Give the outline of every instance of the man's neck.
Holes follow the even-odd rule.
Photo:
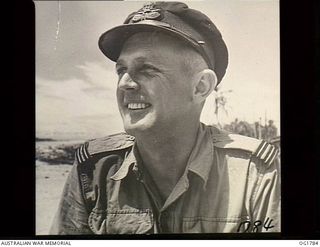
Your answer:
[[[198,121],[197,123],[187,125],[181,122],[181,126],[174,125],[176,126],[169,131],[167,129],[163,131],[151,132],[145,132],[140,135],[136,136],[137,146],[143,162],[144,166],[148,171],[158,188],[161,195],[165,198],[167,198],[184,172],[190,155],[195,143],[200,125]]]

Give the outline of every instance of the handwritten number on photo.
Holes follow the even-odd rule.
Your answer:
[[[243,229],[242,233],[251,232],[258,232],[262,230],[262,227],[267,231],[275,226],[273,225],[271,225],[273,220],[268,217],[265,221],[264,224],[261,220],[257,220],[253,222],[252,222],[248,220],[241,222],[238,228],[237,232],[241,232],[242,228]]]

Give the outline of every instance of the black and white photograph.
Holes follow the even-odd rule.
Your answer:
[[[280,61],[279,0],[194,1],[35,1],[35,111],[36,115],[35,192],[35,235],[171,234],[206,233],[281,233],[281,198]]]

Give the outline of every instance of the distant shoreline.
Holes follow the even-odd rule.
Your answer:
[[[61,143],[66,142],[66,143],[71,142],[77,142],[81,143],[87,140],[92,139],[94,138],[74,138],[64,139],[60,139],[46,138],[36,137],[35,140],[35,142],[63,142]]]
[[[77,149],[83,142],[75,141],[59,141],[49,138],[37,138],[36,151],[36,157],[35,155],[36,160],[42,161],[46,162],[50,164],[73,164],[74,160],[74,156]]]
[[[35,140],[36,142],[49,141],[57,141],[57,140],[50,138],[42,138],[36,137]]]

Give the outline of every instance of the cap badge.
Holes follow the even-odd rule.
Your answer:
[[[131,21],[134,22],[138,22],[144,20],[157,20],[161,19],[161,9],[159,9],[155,8],[154,3],[146,3],[148,4],[144,4],[143,8],[138,11],[133,17]]]

